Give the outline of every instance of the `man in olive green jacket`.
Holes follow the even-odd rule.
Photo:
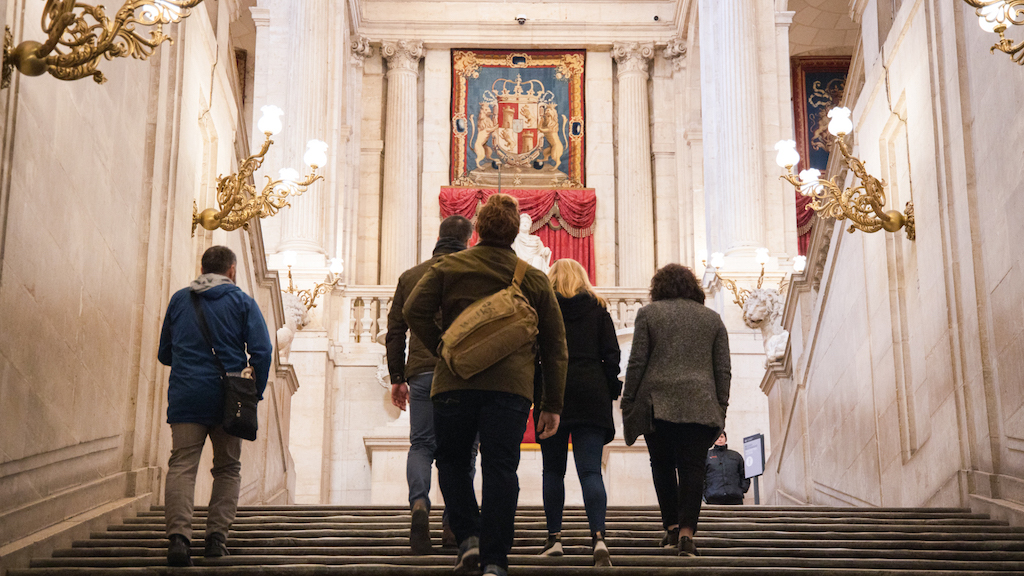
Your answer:
[[[530,266],[519,287],[539,316],[536,346],[530,343],[467,380],[456,376],[443,360],[436,364],[432,386],[439,484],[450,512],[450,524],[460,545],[456,573],[473,574],[483,565],[486,574],[505,575],[514,532],[514,518],[518,496],[519,449],[531,403],[538,403],[541,413],[537,423],[537,437],[544,439],[555,433],[561,411],[568,358],[563,321],[557,301],[545,274]],[[496,194],[481,208],[475,225],[481,242],[473,248],[445,257],[426,272],[404,306],[404,316],[411,330],[429,350],[437,350],[442,335],[460,313],[471,304],[509,286],[519,260],[511,248],[519,227],[518,203],[510,195]],[[482,503],[478,509],[469,469],[472,444],[479,433],[484,488]],[[543,378],[539,398],[534,397],[535,359],[539,356]],[[441,326],[434,320],[440,310]]]

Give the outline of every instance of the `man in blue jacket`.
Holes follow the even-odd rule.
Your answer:
[[[226,537],[235,516],[240,487],[240,465],[241,439],[222,430],[223,396],[220,368],[202,333],[190,293],[198,294],[214,348],[226,371],[237,375],[251,365],[261,400],[266,386],[272,361],[272,345],[264,319],[255,301],[235,285],[236,256],[227,246],[213,246],[204,253],[201,261],[202,275],[172,296],[164,320],[158,352],[158,361],[171,367],[168,389],[168,420],[172,434],[172,447],[165,487],[165,522],[169,542],[167,560],[169,566],[192,566],[190,544],[196,473],[206,438],[210,437],[213,448],[213,483],[206,529],[205,557],[227,556]]]

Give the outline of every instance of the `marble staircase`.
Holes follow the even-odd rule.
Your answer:
[[[607,540],[615,567],[593,568],[589,533],[583,508],[567,508],[563,533],[564,556],[560,558],[538,557],[546,536],[543,509],[523,506],[518,511],[510,575],[616,574],[621,576],[704,575],[893,575],[908,576],[1024,574],[1024,529],[958,508],[862,508],[743,506],[705,506],[696,542],[702,556],[687,559],[669,554],[658,545],[663,532],[657,510],[650,507],[611,507],[608,512]],[[195,569],[166,569],[162,508],[156,507],[54,553],[53,557],[33,561],[29,569],[9,571],[10,576],[140,575],[193,573],[237,576],[257,574],[394,576],[450,574],[455,550],[440,548],[440,509],[431,512],[434,555],[412,556],[408,550],[409,510],[393,507],[241,506],[228,541],[231,556],[214,560],[201,558],[206,509],[196,508],[193,547]]]

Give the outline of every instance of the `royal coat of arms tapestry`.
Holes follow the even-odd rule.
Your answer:
[[[454,49],[452,53],[452,113],[451,182],[455,186],[554,188],[584,188],[585,135],[584,130],[584,75],[585,51],[501,50],[476,50]]]
[[[796,57],[791,61],[796,144],[801,157],[800,170],[812,168],[825,172],[835,139],[827,130],[829,119],[827,115],[829,110],[840,105],[844,94],[850,61],[850,57]],[[815,220],[815,212],[806,208],[812,199],[797,192],[796,200],[797,210],[798,248],[800,254],[806,254],[811,228]]]

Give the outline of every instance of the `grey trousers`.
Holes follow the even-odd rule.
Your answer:
[[[210,437],[213,449],[213,483],[206,528],[206,538],[215,532],[227,538],[228,531],[235,517],[240,487],[240,463],[241,439],[228,434],[219,426],[212,427],[193,423],[171,423],[172,439],[172,448],[165,485],[165,516],[167,537],[178,533],[191,541],[196,476],[206,438]]]

